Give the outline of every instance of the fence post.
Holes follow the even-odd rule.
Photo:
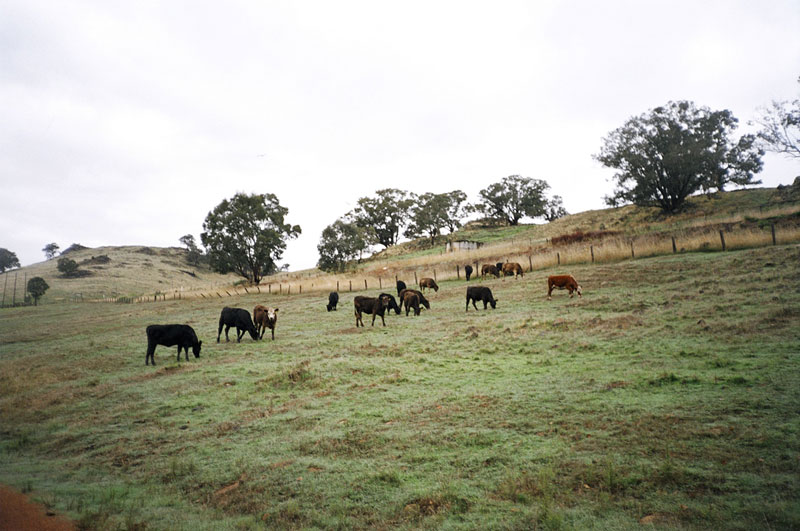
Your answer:
[[[460,269],[459,265],[456,266],[457,270],[457,279],[460,280]]]
[[[379,289],[382,289],[382,280],[380,276],[379,279]]]
[[[559,266],[561,264],[560,253],[561,252],[557,252],[557,262]]]
[[[17,277],[18,273],[16,271],[15,273],[14,282],[12,298],[12,306],[16,306],[16,291]]]
[[[279,294],[282,294],[282,284],[279,283]]]
[[[336,283],[336,291],[338,292],[340,288],[339,287],[339,280],[337,280]]]
[[[8,274],[4,275],[5,279],[3,292],[2,307],[6,306],[5,305],[6,290],[7,286],[8,278]]]
[[[533,256],[529,255],[529,272],[532,272],[532,257]]]
[[[630,242],[631,252],[632,259],[633,258],[635,258],[634,243],[632,239]]]
[[[352,280],[350,280],[349,283],[349,291],[352,292]]]
[[[720,237],[721,241],[722,249],[724,252],[726,249],[726,245],[725,241],[724,234],[723,230],[719,230]]]
[[[290,295],[291,293],[291,284],[288,284],[287,293],[287,295]]]
[[[299,287],[299,294],[302,294],[302,283]]]
[[[674,236],[671,237],[672,245],[672,249],[674,255],[677,252],[676,241]]]
[[[364,280],[365,290],[368,289],[367,281],[366,277]]]
[[[418,285],[418,282],[416,270],[414,273],[415,283],[416,284]]]
[[[591,262],[594,263],[595,259],[593,248],[593,245],[590,245],[591,258]]]
[[[271,294],[271,284],[272,283],[268,284],[268,294]]]
[[[434,281],[438,281],[436,271],[434,268],[433,273],[434,277]]]
[[[772,241],[773,245],[776,245],[776,240],[775,223],[771,224],[771,231]]]

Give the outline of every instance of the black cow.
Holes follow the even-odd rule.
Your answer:
[[[217,342],[219,343],[223,326],[225,326],[226,341],[229,341],[228,334],[230,328],[234,326],[237,330],[237,342],[240,342],[245,332],[248,332],[254,340],[259,340],[259,335],[249,313],[246,309],[225,307],[220,314]]]
[[[497,299],[493,298],[491,291],[488,287],[478,286],[471,286],[467,288],[466,297],[466,310],[467,312],[470,301],[477,311],[476,301],[482,301],[484,306],[484,311],[487,307],[487,304],[491,304],[491,308],[495,309],[496,305]]]
[[[328,312],[337,310],[337,306],[339,298],[339,296],[337,292],[330,292],[329,295],[329,301],[327,305],[327,310]]]
[[[356,296],[354,299],[354,304],[356,321],[356,325],[358,328],[360,322],[362,327],[365,326],[362,319],[362,313],[372,314],[372,326],[374,326],[375,318],[378,314],[381,318],[384,326],[385,326],[384,314],[389,305],[389,298],[384,296],[378,298],[374,298],[362,296]]]
[[[388,309],[394,310],[397,315],[400,315],[401,309],[396,300],[395,297],[390,294],[382,293],[378,296],[381,298],[385,297],[388,298]]]
[[[195,358],[199,358],[202,342],[198,340],[196,333],[191,326],[178,324],[171,324],[169,325],[150,325],[146,327],[146,331],[148,343],[146,355],[146,367],[151,360],[154,367],[155,364],[154,359],[154,353],[157,345],[160,345],[169,347],[177,345],[178,347],[177,361],[180,361],[180,353],[184,348],[186,361],[188,361],[188,350],[191,345]]]
[[[495,265],[498,271],[501,272],[502,272],[503,268],[503,262],[497,262]]]
[[[465,265],[464,269],[466,278],[466,282],[470,280],[471,273],[472,275],[473,270],[472,266],[468,265]]]
[[[397,292],[399,298],[401,295],[401,291],[405,289],[407,287],[404,281],[398,280],[396,283]]]

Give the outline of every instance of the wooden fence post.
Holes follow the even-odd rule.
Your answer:
[[[456,266],[457,270],[457,279],[460,280],[460,269],[459,265]]]
[[[349,291],[352,292],[352,280],[350,280],[349,283]]]
[[[4,275],[5,279],[3,293],[2,303],[2,307],[6,306],[5,305],[6,289],[7,289],[8,275],[6,275],[8,274]]]
[[[15,306],[16,298],[16,294],[17,274],[19,274],[15,272],[14,281],[13,291],[12,298],[12,306]]]
[[[593,245],[590,245],[591,258],[591,262],[593,263],[595,262],[595,258],[593,249]]]
[[[287,293],[287,295],[290,295],[291,293],[291,284],[288,284]]]
[[[630,242],[631,252],[632,259],[633,258],[635,258],[634,243],[632,239]]]
[[[268,284],[268,293],[271,294],[271,284],[272,283]]]
[[[776,240],[775,223],[771,224],[771,231],[772,241],[773,245],[776,245]]]
[[[366,277],[364,280],[365,290],[368,289],[367,281]]]
[[[560,253],[561,252],[557,252],[557,262],[559,266],[561,264]]]
[[[382,289],[382,280],[380,276],[379,279],[379,289]]]
[[[336,291],[338,292],[340,288],[339,287],[339,280],[337,280],[336,283]]]
[[[726,249],[726,244],[723,230],[719,230],[720,238],[721,239],[722,251],[725,251]]]
[[[672,245],[672,249],[674,255],[677,252],[676,241],[674,236],[672,236],[671,239]]]
[[[302,294],[302,284],[300,284],[299,289],[299,294]]]
[[[279,294],[282,294],[282,284],[279,283]]]
[[[416,284],[418,285],[418,282],[416,270],[414,273],[415,283]]]
[[[529,255],[529,272],[532,272],[532,257],[533,256]]]
[[[434,279],[435,283],[437,280],[437,276],[435,268],[433,271]]]

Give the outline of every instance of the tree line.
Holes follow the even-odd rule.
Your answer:
[[[683,207],[688,197],[699,192],[723,191],[727,185],[743,186],[761,183],[754,176],[763,168],[762,157],[767,150],[800,160],[800,102],[800,98],[790,101],[773,101],[770,107],[761,108],[754,123],[762,127],[758,133],[733,137],[738,121],[729,110],[715,111],[688,101],[672,101],[631,118],[603,138],[600,151],[592,158],[617,172],[611,177],[616,189],[604,200],[610,207],[628,204],[659,207],[664,213],[674,213]],[[478,203],[468,205],[464,191],[416,194],[393,188],[378,190],[375,195],[359,198],[354,209],[344,214],[323,230],[318,246],[320,270],[340,271],[374,245],[389,247],[397,243],[401,234],[408,238],[429,237],[432,244],[445,230],[452,233],[460,228],[462,221],[474,213],[510,225],[516,225],[525,217],[553,220],[566,214],[560,196],[547,197],[548,182],[512,174],[480,191]],[[189,262],[198,265],[202,261],[221,274],[234,272],[256,284],[265,276],[287,267],[278,265],[288,241],[301,233],[301,226],[285,223],[288,211],[274,194],[239,194],[224,200],[205,218],[201,239],[205,252],[198,247],[192,234],[179,238],[187,248]],[[0,273],[20,266],[16,253],[0,247]],[[74,275],[76,263],[61,258],[58,269],[66,276]],[[55,257],[60,247],[51,242],[42,249],[48,259]],[[43,294],[40,283],[33,291]]]

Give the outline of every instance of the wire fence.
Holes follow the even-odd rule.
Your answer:
[[[285,273],[264,279],[260,285],[227,285],[195,290],[173,290],[138,296],[88,297],[78,293],[69,297],[70,302],[135,304],[182,300],[212,300],[257,294],[270,297],[287,297],[312,293],[342,292],[353,293],[371,290],[393,292],[399,279],[410,287],[418,286],[422,278],[432,278],[435,282],[459,279],[466,280],[465,266],[472,267],[472,279],[480,278],[483,264],[518,263],[525,272],[585,264],[603,264],[661,255],[691,252],[722,252],[734,249],[751,248],[800,242],[800,226],[788,223],[783,225],[769,224],[750,228],[727,226],[692,228],[681,231],[637,236],[611,236],[593,240],[556,246],[548,241],[519,240],[485,245],[475,250],[437,253],[411,259],[373,262],[360,271],[340,274],[331,274]],[[26,289],[27,275],[12,270],[0,276],[0,286],[3,290],[0,300],[0,307],[8,307],[34,304]]]

